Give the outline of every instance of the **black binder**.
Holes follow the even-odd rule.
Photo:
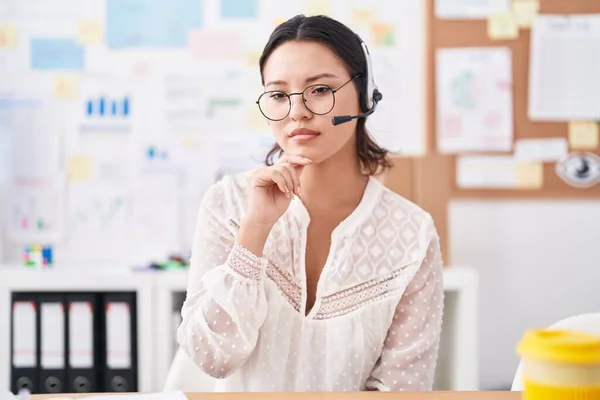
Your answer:
[[[11,314],[10,318],[11,336],[11,344],[10,348],[11,354],[11,369],[10,373],[11,379],[10,387],[12,392],[16,395],[22,389],[26,389],[34,394],[38,392],[39,372],[38,366],[39,364],[39,317],[37,311],[38,309],[35,295],[27,293],[13,293],[11,297]]]
[[[100,325],[98,307],[97,295],[92,293],[84,294],[70,294],[66,295],[67,311],[67,335],[68,339],[67,354],[68,365],[67,370],[67,383],[66,392],[73,393],[82,393],[99,392],[98,380],[99,374],[98,362],[99,338],[97,333]]]
[[[66,389],[66,374],[67,362],[66,358],[67,338],[66,310],[64,297],[58,294],[50,293],[43,293],[38,295],[38,314],[39,318],[38,331],[40,347],[39,348],[39,393],[64,393]]]
[[[137,371],[137,359],[136,298],[135,293],[107,293],[103,295],[104,325],[104,347],[105,351],[103,355],[104,367],[104,388],[106,392],[138,392]]]

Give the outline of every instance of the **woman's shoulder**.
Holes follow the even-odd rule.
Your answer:
[[[388,211],[391,220],[396,222],[396,226],[400,229],[404,228],[408,224],[420,228],[424,228],[428,225],[433,225],[434,223],[431,214],[423,208],[417,204],[403,196],[393,191],[382,184],[383,188],[380,200],[382,208]]]

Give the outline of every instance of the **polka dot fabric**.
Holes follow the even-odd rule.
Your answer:
[[[177,333],[178,343],[203,371],[218,379],[216,391],[431,391],[438,353],[444,300],[442,262],[437,232],[430,215],[412,203],[385,188],[378,180],[371,178],[356,210],[335,229],[332,236],[330,253],[319,280],[313,309],[306,310],[306,280],[303,262],[310,216],[299,198],[295,198],[286,212],[272,230],[261,258],[237,243],[236,234],[245,209],[248,173],[224,178],[209,189],[200,207],[193,246],[187,294],[182,310],[182,322]]]

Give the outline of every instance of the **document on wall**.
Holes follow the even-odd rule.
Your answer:
[[[510,1],[508,0],[436,0],[435,7],[436,17],[442,19],[484,19],[495,13],[505,11],[509,11]]]
[[[60,241],[64,238],[66,227],[66,183],[63,176],[53,177],[16,177],[12,180],[9,190],[9,199],[7,221],[6,227],[9,239],[16,242],[25,243],[55,243]]]
[[[543,169],[543,163],[536,161],[523,161],[511,156],[465,156],[457,158],[456,171],[456,186],[463,189],[522,189],[537,190],[543,187],[544,178]]]
[[[537,17],[532,26],[529,89],[529,116],[532,120],[548,121],[595,120],[600,119],[600,61],[600,15],[573,15],[569,16],[546,15]]]
[[[511,54],[509,48],[471,48],[441,49],[437,51],[436,75],[437,95],[437,140],[438,150],[442,153],[457,153],[467,151],[508,151],[512,149],[513,131],[513,112]]]

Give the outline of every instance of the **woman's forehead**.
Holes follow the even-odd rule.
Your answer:
[[[276,81],[281,84],[282,82],[297,83],[301,81],[305,81],[312,77],[327,73],[332,76],[330,79],[338,78],[343,80],[348,75],[345,65],[336,55],[333,51],[326,46],[322,44],[314,42],[296,41],[288,41],[275,49],[268,58],[263,69],[263,76],[265,84]]]

